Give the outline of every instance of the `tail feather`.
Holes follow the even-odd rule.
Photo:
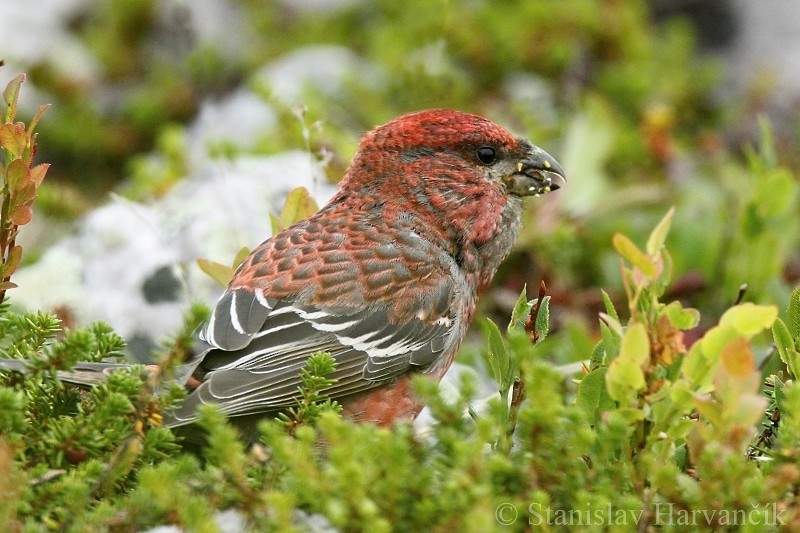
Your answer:
[[[57,371],[56,374],[59,379],[64,382],[84,387],[92,387],[106,382],[110,374],[117,370],[130,368],[134,365],[121,363],[99,363],[83,362],[75,365],[73,369],[68,371]],[[0,370],[23,373],[27,373],[30,371],[29,362],[25,360],[15,359],[0,359]]]

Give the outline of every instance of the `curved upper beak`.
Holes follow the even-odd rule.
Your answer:
[[[565,172],[559,163],[549,153],[534,145],[526,142],[528,150],[525,157],[517,163],[516,172],[505,180],[510,193],[522,196],[537,196],[557,189],[566,184]]]

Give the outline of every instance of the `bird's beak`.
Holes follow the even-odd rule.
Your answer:
[[[558,189],[566,183],[565,173],[560,164],[550,155],[540,148],[526,142],[528,149],[526,156],[517,163],[516,171],[504,180],[509,193],[521,196],[538,196]]]

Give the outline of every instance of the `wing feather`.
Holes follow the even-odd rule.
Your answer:
[[[325,392],[334,399],[368,390],[394,380],[412,369],[424,371],[434,366],[446,351],[452,351],[463,333],[460,309],[454,304],[466,286],[452,257],[411,229],[398,228],[386,233],[383,220],[362,219],[348,230],[342,223],[353,218],[335,219],[316,218],[299,224],[263,243],[239,267],[230,288],[218,302],[200,337],[212,346],[195,373],[202,383],[165,422],[173,427],[193,422],[198,405],[215,402],[229,417],[272,411],[295,404],[301,371],[310,355],[324,350],[338,362],[332,377],[338,381]]]

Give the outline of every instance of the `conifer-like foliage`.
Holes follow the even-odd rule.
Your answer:
[[[287,40],[357,43],[355,50],[393,74],[384,87],[353,78],[348,95],[307,94],[309,127],[297,128],[298,113],[278,105],[280,127],[255,151],[272,152],[303,146],[317,154],[332,149],[331,173],[340,172],[353,136],[332,119],[321,129],[316,121],[340,114],[356,118],[360,130],[410,107],[445,106],[467,109],[481,101],[499,102],[497,84],[523,69],[557,81],[554,100],[581,100],[574,115],[542,117],[519,102],[499,112],[513,116],[538,139],[563,144],[579,180],[556,226],[526,224],[515,265],[538,256],[552,293],[542,287],[532,302],[523,290],[508,321],[478,318],[481,357],[458,356],[495,381],[496,393],[486,401],[473,374],[464,372],[453,395],[421,378],[415,385],[432,415],[423,429],[402,425],[390,430],[349,422],[325,396],[334,361],[323,352],[309,359],[294,408],[261,424],[259,442],[247,449],[222,414],[208,405],[198,420],[209,436],[203,448],[188,450],[161,422],[161,414],[185,394],[171,376],[192,355],[194,331],[208,314],[202,305],[187,310],[184,328],[164,344],[159,373],[140,366],[113,372],[105,383],[79,388],[61,380],[80,363],[120,359],[125,342],[103,323],[67,329],[48,312],[19,313],[6,302],[0,305],[0,357],[20,362],[0,369],[0,531],[143,531],[169,523],[190,531],[218,531],[231,520],[247,531],[650,531],[723,530],[764,531],[800,528],[800,288],[783,287],[789,256],[796,254],[798,179],[779,153],[767,121],[760,122],[759,142],[732,156],[718,145],[724,113],[709,102],[717,72],[694,60],[690,34],[682,23],[651,31],[644,2],[510,2],[500,11],[493,2],[467,2],[457,17],[432,1],[358,3],[317,18],[279,17],[260,2],[241,1],[258,30],[253,65],[291,49]],[[44,107],[25,125],[16,118],[23,77],[16,77],[3,92],[0,131],[2,193],[0,213],[0,297],[14,303],[14,275],[24,256],[16,235],[31,220],[34,198],[47,195],[47,164],[36,162],[36,133]],[[107,149],[116,124],[88,127],[97,108],[81,100],[45,116],[46,143],[78,143],[82,158],[73,163],[82,174]],[[171,125],[159,142],[164,169],[134,165],[134,190],[164,190],[188,168],[178,126]],[[153,80],[132,104],[148,130],[187,111],[167,104],[184,100],[185,91],[172,94]],[[564,311],[589,286],[602,311],[591,316],[595,329],[574,326]],[[281,228],[314,208],[306,191],[294,191],[274,225]],[[222,63],[197,52],[196,65],[206,83],[220,83]],[[103,18],[90,35],[102,51],[119,32]],[[416,50],[433,34],[443,61],[432,68]],[[202,261],[200,267],[224,285],[233,273],[231,265]],[[690,181],[674,180],[666,168],[690,160],[697,168]],[[111,72],[134,66],[123,53],[106,52]],[[690,265],[706,284],[684,298]],[[187,69],[161,69],[171,72],[160,83],[181,88],[173,79]],[[50,193],[50,209],[63,207],[62,195]],[[219,146],[221,154],[243,148]]]

